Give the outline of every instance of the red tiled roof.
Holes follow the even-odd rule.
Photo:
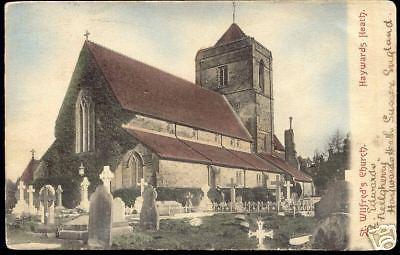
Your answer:
[[[234,167],[248,169],[253,169],[253,166],[247,162],[242,160],[231,153],[226,149],[220,147],[202,144],[188,141],[181,141],[199,153],[210,159],[213,165],[216,165],[230,167]]]
[[[289,174],[297,181],[306,182],[312,182],[312,178],[307,175],[299,170],[290,165],[282,159],[273,155],[264,153],[259,153],[258,155],[265,160],[279,167],[280,169]]]
[[[161,119],[218,133],[248,141],[252,140],[250,135],[247,130],[237,117],[227,101],[219,93],[203,88],[183,79],[118,53],[92,42],[86,41],[84,46],[88,47],[109,85],[116,98],[124,109]]]
[[[265,171],[279,173],[283,173],[282,170],[281,170],[274,165],[267,162],[256,155],[255,154],[243,152],[239,151],[229,150],[231,153],[243,160],[251,164],[254,168],[255,169],[260,169]]]
[[[21,176],[20,180],[22,180],[25,184],[30,183],[34,180],[33,179],[34,172],[39,165],[40,161],[41,160],[36,160],[32,158],[31,159],[27,166],[23,172]]]
[[[221,37],[214,46],[218,46],[224,44],[241,39],[247,36],[245,34],[241,29],[236,23],[232,23],[230,27],[228,29]]]
[[[179,160],[196,162],[209,164],[212,162],[206,158],[195,151],[183,143],[179,139],[169,137],[146,132],[139,131],[125,128],[125,130],[130,134],[134,136],[138,140],[162,158]]]
[[[274,147],[274,149],[280,151],[285,151],[285,149],[281,142],[279,140],[276,136],[275,134],[273,137]]]
[[[282,172],[274,166],[272,166],[254,154],[230,150],[224,148],[182,140],[172,137],[125,128],[126,131],[151,150],[162,158],[166,159],[182,161],[187,161],[220,166],[256,170],[272,172]]]

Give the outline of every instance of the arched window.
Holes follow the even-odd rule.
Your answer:
[[[264,76],[265,68],[263,60],[261,60],[259,66],[259,86],[262,92],[264,92],[264,79],[265,81]]]
[[[95,129],[94,104],[87,90],[81,90],[78,96],[75,107],[76,111],[76,143],[75,141],[76,149],[76,153],[86,152],[94,150],[95,146]]]
[[[129,173],[128,175],[127,173],[125,178],[128,178],[124,181],[123,179],[123,183],[126,183],[126,185],[133,186],[140,185],[141,178],[144,178],[143,169],[143,163],[142,159],[138,153],[134,152],[129,156],[127,170]]]

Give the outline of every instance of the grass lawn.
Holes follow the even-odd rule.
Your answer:
[[[188,219],[168,219],[160,221],[160,230],[156,232],[140,230],[138,225],[133,225],[134,230],[132,234],[122,236],[114,237],[111,249],[214,249],[219,250],[234,249],[256,249],[258,241],[255,237],[249,238],[247,228],[240,226],[241,220],[235,219],[235,214],[218,214],[201,218],[203,223],[199,226],[191,226]],[[315,219],[308,217],[303,217],[299,216],[295,218],[287,216],[246,214],[246,221],[250,223],[250,228],[253,232],[257,227],[256,223],[257,217],[261,217],[264,222],[264,230],[274,229],[274,236],[273,240],[266,238],[264,242],[268,249],[287,249],[289,240],[294,234],[298,235],[311,233],[316,223]],[[87,249],[87,246],[75,241],[61,240],[54,237],[47,237],[31,233],[31,227],[33,222],[27,221],[16,226],[7,224],[7,244],[14,244],[34,242],[39,243],[56,243],[61,244],[60,249]]]
[[[248,229],[239,225],[241,221],[234,218],[235,214],[218,214],[213,216],[203,217],[203,224],[199,226],[190,226],[189,219],[171,220],[164,220],[160,221],[160,230],[156,232],[144,231],[139,230],[137,226],[134,226],[134,233],[125,236],[121,236],[113,238],[113,249],[214,249],[218,250],[233,249],[256,249],[258,241],[255,237],[249,239],[248,234]],[[274,229],[274,240],[267,239],[265,243],[269,249],[274,249],[278,248],[287,249],[290,236],[302,234],[311,233],[315,225],[314,218],[300,217],[293,218],[274,215],[260,215],[265,223],[264,230]],[[253,232],[256,228],[257,214],[246,215],[246,219],[250,224],[250,228]]]

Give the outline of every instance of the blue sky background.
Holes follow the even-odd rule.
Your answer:
[[[14,180],[20,175],[30,158],[30,149],[35,148],[38,157],[42,156],[54,139],[54,124],[84,40],[83,34],[87,28],[90,33],[90,40],[194,82],[195,71],[194,58],[198,49],[213,45],[232,23],[232,2],[200,2],[76,3],[9,3],[5,10],[6,18],[6,175]],[[282,142],[284,129],[288,127],[288,116],[293,116],[296,147],[299,155],[311,157],[316,149],[324,150],[328,137],[337,129],[348,132],[347,54],[346,3],[310,2],[237,2],[236,22],[246,34],[253,37],[273,52],[273,77],[275,104],[275,132]]]

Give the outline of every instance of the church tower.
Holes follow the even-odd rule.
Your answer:
[[[248,130],[254,141],[253,152],[261,152],[272,153],[273,149],[274,123],[272,69],[272,59],[271,52],[253,38],[246,35],[235,22],[233,23],[217,42],[214,46],[204,49],[198,50],[196,57],[196,84],[209,89],[219,92],[225,96]]]

